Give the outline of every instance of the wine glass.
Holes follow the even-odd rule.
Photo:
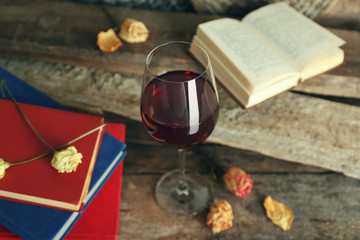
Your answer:
[[[179,41],[160,44],[147,55],[142,87],[141,102],[141,118],[147,132],[156,140],[168,146],[178,149],[179,157],[179,168],[163,175],[156,185],[155,195],[157,202],[162,208],[170,213],[180,215],[194,215],[206,208],[210,198],[207,183],[198,175],[192,173],[192,177],[185,173],[185,150],[206,140],[214,129],[217,121],[219,109],[219,100],[213,72],[208,55],[202,48],[192,43]],[[197,55],[197,60],[192,57]]]

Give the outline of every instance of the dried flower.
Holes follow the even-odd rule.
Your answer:
[[[80,152],[79,154],[77,150],[74,146],[70,146],[65,149],[63,149],[55,153],[51,162],[51,165],[61,173],[67,172],[68,173],[74,171],[76,171],[77,166],[81,163],[82,155]]]
[[[119,36],[124,40],[127,42],[132,43],[136,43],[145,42],[149,36],[149,32],[145,25],[141,22],[131,18],[127,18],[121,25],[120,27],[120,31]]]
[[[234,217],[231,205],[225,200],[221,200],[211,207],[210,211],[207,216],[207,225],[210,226],[214,234],[218,233],[225,230],[229,229],[233,224],[232,222]]]
[[[225,183],[226,188],[237,196],[242,197],[246,197],[252,191],[253,185],[253,180],[252,180],[250,175],[246,174],[246,172],[240,168],[238,167],[232,167],[223,175],[223,179]]]
[[[108,29],[106,32],[102,31],[98,33],[97,38],[97,44],[100,50],[104,52],[113,52],[123,45],[121,41],[118,37],[113,29]]]
[[[9,163],[0,158],[0,180],[5,176],[5,170],[11,166],[14,166],[32,162],[33,161],[39,159],[48,155],[54,153],[54,156],[52,160],[51,165],[59,171],[59,173],[76,171],[77,166],[81,163],[82,155],[81,153],[78,153],[75,147],[69,147],[58,152],[57,149],[61,149],[75,142],[104,127],[107,124],[104,124],[93,129],[66,143],[57,148],[54,148],[44,140],[34,127],[17,102],[10,90],[7,86],[3,78],[0,78],[0,90],[3,97],[5,97],[5,89],[8,94],[26,122],[36,135],[51,151],[44,153],[40,155],[24,161],[16,162]]]
[[[9,163],[5,161],[1,158],[0,159],[0,179],[2,179],[5,175],[5,170],[10,167],[10,163]]]
[[[294,219],[294,217],[291,209],[285,205],[284,204],[272,199],[271,196],[269,196],[265,198],[264,203],[263,203],[266,210],[267,217],[276,225],[283,229],[283,231],[285,231],[289,230],[291,226]]]

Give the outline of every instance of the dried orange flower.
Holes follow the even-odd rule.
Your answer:
[[[229,229],[233,224],[232,222],[234,217],[231,205],[225,200],[221,200],[211,207],[210,211],[207,216],[207,225],[210,226],[214,234],[218,233],[225,230]]]
[[[131,18],[127,18],[121,25],[120,27],[120,31],[119,36],[124,40],[127,42],[132,43],[136,43],[145,42],[149,36],[149,32],[145,25],[141,22]]]
[[[102,31],[98,33],[97,38],[97,44],[100,50],[104,52],[113,52],[123,45],[121,41],[117,36],[114,30],[112,29],[108,29],[106,32]]]
[[[276,225],[283,229],[283,231],[285,231],[289,230],[294,219],[294,217],[291,209],[285,205],[284,204],[272,199],[271,196],[269,196],[265,198],[264,202],[264,206],[266,210],[267,217]]]
[[[242,197],[246,197],[252,191],[253,185],[253,180],[252,180],[250,175],[246,174],[246,172],[240,168],[238,167],[231,167],[223,176],[223,178],[226,188],[237,196]]]
[[[9,163],[5,161],[1,158],[0,159],[0,179],[2,179],[4,177],[6,172],[5,171],[6,169],[10,167],[10,163]]]
[[[60,150],[61,151],[55,152],[55,153],[51,162],[51,165],[61,173],[65,172],[69,173],[73,171],[75,172],[77,168],[77,167],[82,161],[81,162],[82,157],[83,157],[81,153],[78,153],[77,149],[73,146],[69,146],[68,148]]]

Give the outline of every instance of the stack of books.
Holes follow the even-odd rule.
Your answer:
[[[125,147],[125,125],[117,123],[107,123],[105,127],[97,130],[71,144],[83,155],[82,162],[73,173],[60,173],[51,166],[52,154],[48,155],[29,163],[12,166],[5,171],[5,175],[0,181],[0,239],[117,239],[120,206],[123,160],[126,154]],[[102,125],[105,121],[100,117],[70,111],[60,104],[5,70],[0,68],[0,79],[4,80],[6,85],[31,123],[48,144],[56,148]],[[49,147],[41,142],[27,123],[3,86],[4,96],[0,94],[0,107],[1,111],[0,126],[1,131],[0,144],[0,158],[7,162],[13,163],[29,159],[49,151]]]

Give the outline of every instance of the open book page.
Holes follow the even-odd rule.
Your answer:
[[[312,63],[308,65],[301,71],[302,81],[303,81],[325,72],[337,66],[342,64],[344,61],[344,52],[343,50],[339,48],[335,48],[325,53],[325,54],[311,62]]]
[[[295,75],[299,77],[297,72],[271,49],[264,45],[262,41],[252,34],[244,24],[237,20],[228,18],[223,18],[198,25],[197,36],[202,40],[232,73],[236,76],[243,76],[243,84],[249,92],[254,92],[261,91],[276,83]]]
[[[313,61],[318,59],[344,44],[345,42],[341,39],[316,23],[301,14],[282,1],[281,3],[271,4],[254,11],[249,14],[243,19],[243,23],[250,25],[255,32],[268,40],[270,44],[300,72],[304,69]]]
[[[216,77],[220,80],[222,84],[228,91],[238,102],[243,108],[248,108],[260,103],[296,85],[298,78],[297,74],[293,75],[285,80],[279,82],[261,90],[254,92],[249,92],[243,83],[246,81],[244,75],[235,75],[228,69],[227,65],[225,65],[223,60],[219,59],[215,53],[214,55],[213,49],[203,42],[198,36],[194,36],[193,41],[196,44],[202,47],[206,50],[210,57],[211,61]],[[202,62],[203,58],[198,58],[201,64],[205,65],[207,63]],[[196,51],[192,51],[190,46],[190,52],[196,53]]]

